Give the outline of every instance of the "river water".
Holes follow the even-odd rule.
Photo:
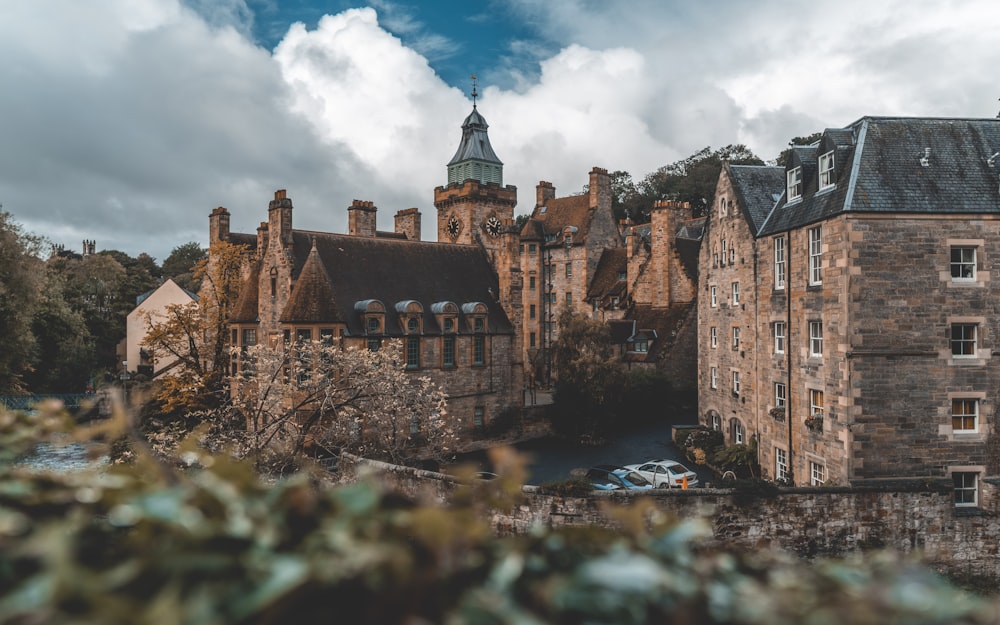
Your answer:
[[[106,456],[102,456],[95,459],[84,444],[74,442],[58,443],[43,442],[38,444],[32,452],[18,460],[16,464],[30,467],[37,470],[62,472],[82,470],[107,464],[108,460]]]

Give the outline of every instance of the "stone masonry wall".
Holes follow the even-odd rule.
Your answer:
[[[523,486],[523,501],[509,512],[491,511],[490,522],[497,534],[520,534],[535,526],[559,527],[577,525],[616,526],[605,510],[606,503],[629,505],[639,498],[651,500],[657,509],[682,520],[702,519],[711,525],[716,542],[750,549],[777,548],[805,557],[837,557],[861,551],[888,548],[915,558],[938,571],[1000,576],[1000,523],[996,522],[995,510],[977,510],[970,513],[959,512],[953,506],[950,485],[946,482],[912,482],[878,486],[847,488],[783,488],[775,497],[743,499],[732,489],[659,490],[646,492],[595,492],[591,497],[566,497],[539,493],[536,486]],[[340,481],[347,483],[370,478],[429,504],[447,503],[455,489],[463,487],[450,476],[343,455],[340,465]],[[995,491],[986,498],[996,502]]]

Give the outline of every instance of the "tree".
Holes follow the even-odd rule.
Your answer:
[[[614,419],[614,411],[620,401],[624,380],[624,371],[615,354],[611,343],[610,330],[607,324],[566,310],[558,317],[558,337],[553,346],[553,356],[556,380],[555,384],[553,425],[560,434],[579,438],[602,437],[607,434]]]
[[[95,343],[82,312],[72,308],[64,296],[65,286],[65,276],[59,272],[47,270],[44,275],[45,284],[39,304],[32,321],[32,330],[37,344],[37,358],[35,368],[24,377],[28,387],[35,393],[80,393],[90,384],[95,371]]]
[[[256,451],[283,458],[311,450],[346,450],[368,457],[402,464],[419,459],[441,460],[453,451],[457,438],[447,419],[444,392],[426,376],[417,376],[405,371],[402,343],[398,341],[387,342],[377,352],[361,347],[335,345],[318,341],[301,341],[294,344],[274,347],[260,344],[249,348],[243,355],[243,374],[232,377],[237,405],[246,418],[247,428]]]
[[[172,278],[179,286],[193,292],[197,292],[201,287],[195,274],[197,266],[208,257],[208,252],[196,242],[189,242],[174,248],[162,264],[162,273],[164,277]]]
[[[198,263],[194,275],[202,286],[198,303],[168,306],[161,317],[148,312],[145,319],[148,330],[142,345],[151,350],[155,357],[163,359],[176,359],[176,364],[162,380],[156,393],[156,399],[163,410],[169,413],[212,409],[222,404],[228,395],[225,384],[229,360],[229,316],[243,286],[242,271],[248,255],[247,247],[223,241],[213,245],[210,257]]]
[[[805,136],[798,136],[789,141],[787,149],[783,150],[776,160],[776,165],[783,167],[787,166],[792,150],[793,146],[797,146],[810,145],[820,140],[823,136],[823,132],[818,132]]]
[[[24,233],[9,213],[0,211],[0,347],[0,393],[17,393],[25,390],[23,376],[32,370],[35,361],[37,347],[32,328],[34,314],[40,304],[42,292],[43,263],[40,254],[45,242],[42,238]]]

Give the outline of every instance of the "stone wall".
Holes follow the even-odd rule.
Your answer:
[[[659,490],[646,492],[595,492],[591,497],[567,497],[540,493],[535,486],[522,486],[524,498],[512,511],[491,511],[490,522],[497,534],[520,534],[535,526],[560,527],[578,525],[616,526],[606,512],[607,503],[629,505],[642,498],[653,502],[656,509],[682,520],[703,519],[712,526],[715,540],[721,545],[734,545],[748,549],[777,548],[805,557],[837,557],[873,549],[891,549],[916,559],[939,571],[967,574],[1000,575],[1000,525],[993,509],[964,510],[953,507],[950,481],[919,481],[911,480],[842,488],[783,488],[768,496],[730,489]],[[346,456],[340,460],[340,481],[350,482],[367,477],[433,505],[447,502],[456,488],[464,488],[450,476]],[[987,500],[997,500],[993,492]],[[992,492],[996,485],[986,485]]]

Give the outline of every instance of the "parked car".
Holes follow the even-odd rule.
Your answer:
[[[637,472],[658,488],[683,488],[686,476],[687,487],[692,488],[699,485],[699,480],[697,474],[678,462],[664,459],[665,460],[651,460],[641,464],[626,465],[624,468]]]
[[[644,490],[653,488],[652,484],[640,474],[626,468],[614,465],[599,465],[587,470],[586,477],[597,490]]]

